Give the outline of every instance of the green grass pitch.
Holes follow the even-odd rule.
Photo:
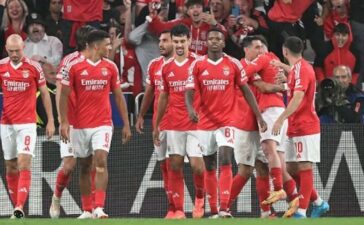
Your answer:
[[[3,225],[69,225],[85,225],[89,224],[96,225],[245,225],[243,224],[250,225],[364,225],[364,217],[359,217],[345,218],[341,217],[339,218],[331,218],[309,219],[296,220],[294,219],[253,219],[249,218],[221,219],[211,220],[213,219],[202,219],[196,220],[192,219],[180,220],[147,219],[117,219],[95,220],[87,220],[65,219],[59,219],[55,220],[49,219],[37,219],[29,218],[20,220],[0,219],[0,224]]]

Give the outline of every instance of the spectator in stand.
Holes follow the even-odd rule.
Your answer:
[[[241,44],[244,38],[248,35],[255,35],[260,34],[266,37],[268,36],[268,26],[266,20],[266,15],[260,11],[255,9],[253,0],[234,0],[234,5],[231,11],[231,15],[228,17],[228,21],[225,26],[228,31],[230,36],[227,40],[226,46],[224,51],[228,54],[240,59],[243,57],[243,49]],[[237,48],[240,51],[236,51]]]
[[[207,53],[207,31],[212,28],[217,27],[225,32],[224,27],[218,23],[215,19],[213,15],[203,11],[204,1],[202,0],[189,0],[186,2],[187,12],[187,16],[183,18],[179,18],[173,21],[163,22],[157,15],[157,10],[155,9],[150,13],[150,17],[153,19],[149,25],[149,29],[157,35],[158,35],[163,31],[167,29],[171,29],[175,25],[179,24],[183,24],[190,28],[191,32],[191,40],[190,51],[197,54],[203,55]]]
[[[24,52],[26,56],[38,62],[43,66],[45,64],[49,64],[56,68],[57,68],[60,62],[62,55],[62,42],[57,38],[52,36],[48,36],[45,32],[45,23],[39,14],[33,13],[27,18],[27,30],[28,38],[24,41],[25,45]]]
[[[150,1],[141,11],[135,21],[136,28],[126,35],[127,42],[135,47],[135,51],[140,67],[141,65],[142,73],[143,86],[145,86],[145,82],[148,73],[147,68],[150,61],[160,56],[159,45],[159,38],[149,31],[148,28],[150,21],[149,16],[147,21],[145,18],[150,13],[148,12],[153,11],[154,3]],[[158,15],[162,21],[168,20],[166,14],[168,14],[168,19],[173,20],[176,14],[176,5],[170,3],[168,13],[166,5],[162,4],[160,9],[158,11]]]
[[[64,9],[63,14],[64,23],[62,32],[63,34],[63,40],[64,54],[67,54],[73,51],[76,46],[76,42],[75,35],[78,28],[84,25],[90,25],[98,29],[103,18],[103,0],[92,0],[94,1],[86,0],[63,0],[63,5]]]
[[[287,37],[292,36],[296,36],[303,40],[306,39],[305,35],[304,26],[301,20],[304,13],[310,6],[316,0],[275,0],[274,3],[270,0],[270,4],[273,4],[272,7],[267,10],[268,14],[268,24],[270,31],[270,47],[273,52],[282,59],[283,59],[281,48],[284,41]]]
[[[29,10],[29,12],[40,14],[43,17],[41,18],[45,18],[48,11],[49,4],[50,0],[24,0]]]
[[[348,23],[349,21],[349,0],[328,0],[324,6],[323,21],[323,27],[325,35],[325,39],[330,41],[332,37],[334,32],[334,28],[337,24],[342,23]]]
[[[3,14],[4,13],[6,0],[0,0],[0,26],[1,26],[2,22]],[[1,59],[1,54],[4,50],[4,46],[2,43],[0,46],[0,57]],[[1,27],[0,28],[0,40],[2,40],[3,34],[3,29],[1,29]]]
[[[3,17],[2,16],[1,30],[3,30],[3,34],[0,38],[0,43],[4,44],[6,39],[12,34],[19,34],[22,38],[24,41],[27,37],[25,29],[26,18],[28,14],[28,10],[27,6],[23,0],[8,0],[5,5],[5,9]],[[7,52],[0,52],[3,57],[7,56]]]
[[[63,22],[62,17],[62,13],[63,1],[61,0],[50,0],[48,15],[47,15],[45,20],[46,28],[46,32],[48,35],[57,37],[58,39],[62,41],[63,40],[62,29],[62,24]]]
[[[109,24],[111,20],[115,20],[118,21],[120,17],[121,11],[111,6],[112,0],[104,0],[103,3],[103,19],[100,25],[101,27],[101,29],[107,30]],[[125,7],[121,7],[123,8]],[[120,9],[122,10],[124,9]]]
[[[330,53],[325,57],[323,71],[317,70],[316,68],[316,76],[318,81],[320,81],[326,77],[332,77],[334,68],[339,65],[343,65],[348,66],[353,74],[352,79],[352,83],[356,84],[358,77],[358,68],[357,61],[355,55],[356,55],[355,50],[351,48],[352,36],[350,28],[348,24],[341,23],[335,26],[333,36],[331,40],[331,44],[328,47]]]
[[[352,29],[354,40],[353,44],[355,48],[359,51],[360,55],[360,59],[359,63],[360,67],[360,74],[358,83],[363,91],[362,86],[362,82],[364,82],[364,29],[364,1],[362,0],[350,0],[350,12],[349,12]]]

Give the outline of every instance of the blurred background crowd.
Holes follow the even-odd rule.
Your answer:
[[[123,92],[129,92],[134,96],[143,91],[148,63],[153,59],[159,56],[158,37],[163,30],[170,29],[174,24],[182,23],[190,27],[192,40],[190,50],[199,54],[206,54],[206,32],[212,26],[218,26],[226,32],[226,42],[225,53],[240,59],[244,57],[242,42],[247,35],[263,35],[268,41],[269,49],[284,61],[281,52],[282,44],[286,37],[297,36],[304,40],[305,46],[304,56],[315,68],[318,89],[317,94],[316,108],[322,123],[364,123],[363,111],[364,97],[364,84],[364,0],[135,0],[0,0],[0,58],[6,58],[5,41],[8,36],[15,33],[21,35],[25,42],[25,55],[42,64],[50,93],[54,92],[57,68],[63,56],[75,50],[76,42],[74,35],[79,27],[88,24],[108,32],[112,41],[112,49],[109,56],[117,65],[121,73]]]

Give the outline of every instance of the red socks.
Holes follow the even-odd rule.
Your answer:
[[[299,172],[300,180],[300,185],[299,194],[301,197],[299,203],[299,208],[303,209],[307,209],[309,205],[311,195],[313,187],[313,178],[312,169],[307,170],[301,171]]]
[[[19,173],[7,173],[6,176],[7,183],[8,189],[9,194],[12,202],[14,206],[17,204],[17,195],[18,189]]]
[[[318,195],[316,189],[314,188],[312,188],[311,196],[310,197],[310,201],[313,202],[317,200],[318,199]]]
[[[54,193],[56,197],[60,198],[65,187],[67,187],[68,184],[71,176],[69,175],[71,174],[66,175],[63,170],[62,168],[58,173],[57,176],[55,189]]]
[[[230,198],[231,188],[233,179],[232,176],[231,163],[230,165],[226,165],[220,166],[219,188],[220,204],[220,211],[227,211],[228,205]]]
[[[262,176],[257,176],[256,179],[256,188],[258,196],[260,207],[263,212],[266,212],[270,210],[270,205],[263,205],[262,202],[269,197],[270,185],[269,180],[269,176],[261,177]]]
[[[292,179],[289,180],[284,183],[284,190],[286,191],[288,199],[288,201],[291,201],[298,196],[296,185],[296,182]]]
[[[87,211],[92,212],[93,206],[93,198],[91,194],[89,195],[81,195],[82,210],[85,211]]]
[[[168,210],[176,211],[175,210],[172,196],[172,192],[170,190],[168,182],[169,182],[168,175],[168,171],[170,167],[169,166],[170,164],[169,159],[165,159],[167,160],[160,162],[160,167],[164,184],[164,188],[167,196],[168,202]]]
[[[91,194],[93,205],[95,202],[95,193],[96,189],[95,182],[96,173],[96,169],[92,169],[90,174],[91,178]]]
[[[204,197],[204,173],[203,173],[200,175],[193,174],[193,178],[195,191],[195,196],[196,198],[200,198],[200,199]]]
[[[231,193],[229,202],[228,207],[230,208],[232,203],[234,202],[237,197],[238,196],[245,185],[249,178],[242,176],[238,174],[236,174],[233,179],[232,185],[231,188]]]
[[[95,208],[99,207],[104,208],[105,201],[106,195],[106,194],[105,190],[95,190],[94,209]]]
[[[211,170],[213,171],[205,171],[205,186],[206,192],[210,207],[211,211],[211,214],[216,214],[218,213],[217,202],[217,181],[216,170]]]
[[[31,171],[29,170],[22,170],[19,172],[18,191],[17,198],[17,202],[16,207],[23,207],[25,203],[28,196],[31,182]]]
[[[184,181],[183,172],[181,171],[176,171],[170,170],[169,172],[168,170],[169,178],[169,186],[171,193],[172,191],[172,196],[175,208],[175,210],[178,210],[183,211],[184,209]]]
[[[277,167],[273,168],[271,168],[270,173],[270,175],[272,178],[273,183],[274,191],[278,191],[282,189],[283,187],[282,171],[281,168]]]

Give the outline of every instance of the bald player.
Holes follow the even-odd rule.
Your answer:
[[[41,66],[36,62],[24,56],[24,44],[22,38],[16,34],[12,34],[6,41],[6,50],[9,56],[0,61],[0,80],[3,93],[3,103],[1,123],[1,131],[2,147],[5,161],[7,186],[12,202],[15,206],[13,214],[10,218],[21,218],[25,216],[23,209],[25,203],[29,192],[31,181],[31,160],[34,154],[36,139],[36,93],[38,89],[41,95],[43,104],[46,111],[48,122],[46,128],[46,134],[49,140],[53,136],[55,129],[50,96],[46,87],[46,83]]]

